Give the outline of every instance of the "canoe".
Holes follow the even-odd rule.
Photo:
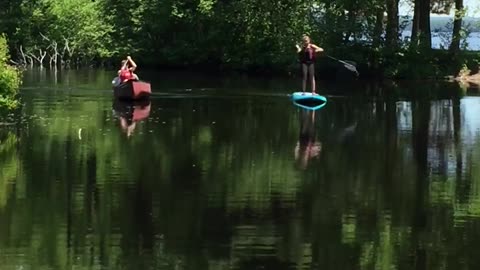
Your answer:
[[[112,82],[113,83],[114,97],[121,99],[129,99],[133,100],[145,98],[151,96],[151,88],[150,83],[142,81],[136,80],[130,80],[126,82],[119,84],[116,77]]]
[[[302,108],[310,110],[316,110],[321,108],[326,105],[328,99],[324,96],[307,92],[294,92],[291,96],[292,100],[294,104],[295,105]]]

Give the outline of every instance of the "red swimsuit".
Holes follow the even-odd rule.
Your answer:
[[[313,63],[315,60],[315,49],[310,45],[306,46],[308,47],[303,47],[301,52],[300,59],[302,63],[309,64]]]
[[[123,82],[134,79],[133,75],[131,71],[127,69],[122,69],[119,76],[120,77],[120,81]]]

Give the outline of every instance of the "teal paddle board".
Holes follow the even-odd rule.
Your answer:
[[[312,110],[316,110],[321,108],[326,105],[327,101],[326,97],[321,95],[310,93],[312,92],[294,92],[291,96],[293,103],[297,106],[305,109]]]

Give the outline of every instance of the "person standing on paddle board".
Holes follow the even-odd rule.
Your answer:
[[[122,60],[121,64],[121,68],[118,72],[119,78],[120,78],[120,82],[125,82],[129,80],[138,80],[138,76],[137,75],[133,73],[137,67],[136,63],[133,60],[129,55],[126,60]]]
[[[305,92],[306,90],[307,80],[308,78],[311,84],[312,93],[316,93],[315,76],[315,70],[314,66],[315,60],[315,54],[318,52],[323,52],[324,50],[316,45],[311,43],[310,36],[304,35],[302,39],[303,43],[301,48],[297,43],[296,48],[299,55],[302,68],[303,77],[302,86],[302,91]]]

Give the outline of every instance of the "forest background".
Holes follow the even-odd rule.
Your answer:
[[[0,21],[0,32],[6,35],[11,58],[10,63],[19,66],[61,67],[106,66],[115,67],[127,55],[131,55],[144,67],[159,69],[163,68],[196,69],[216,71],[237,71],[261,74],[291,74],[298,70],[297,56],[295,52],[295,45],[303,34],[309,34],[315,43],[324,48],[326,55],[355,62],[363,77],[418,78],[435,78],[457,74],[462,69],[477,70],[480,53],[469,48],[475,48],[480,42],[475,38],[480,30],[479,20],[475,17],[477,4],[470,0],[415,0],[411,1],[387,0],[263,0],[123,0],[1,0]],[[339,66],[338,62],[325,57],[320,58],[317,71],[327,77],[328,71]],[[441,38],[441,44],[432,45],[432,36]],[[435,14],[449,14],[453,17],[435,17]]]

